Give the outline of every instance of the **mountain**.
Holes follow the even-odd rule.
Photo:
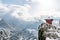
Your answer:
[[[37,29],[38,26],[41,22],[42,24],[42,21],[37,19],[35,19],[39,21],[25,21],[21,19],[17,19],[8,15],[9,16],[5,15],[7,16],[4,16],[3,20],[4,18],[4,20],[15,28],[19,30],[25,29],[26,28],[30,28]],[[8,17],[9,17],[9,18],[8,19]]]
[[[10,40],[37,40],[37,36],[38,34],[37,30],[33,29],[25,29],[21,31],[13,31],[13,34],[10,38]]]
[[[37,40],[38,31],[34,29],[25,29],[21,31],[20,36],[20,40]]]
[[[3,19],[0,18],[0,28],[3,28],[9,31],[14,30],[14,28],[3,20]]]

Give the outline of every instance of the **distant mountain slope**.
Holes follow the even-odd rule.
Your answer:
[[[0,28],[3,28],[7,30],[14,30],[14,28],[3,20],[3,19],[0,18]]]
[[[20,36],[20,40],[33,40],[37,40],[38,31],[34,29],[25,29],[21,31]],[[23,39],[21,39],[21,38],[22,38]]]

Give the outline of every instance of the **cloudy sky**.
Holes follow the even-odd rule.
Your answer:
[[[5,15],[8,14],[9,14],[14,17],[18,19],[22,19],[27,21],[34,20],[34,18],[39,18],[43,15],[44,17],[45,15],[48,16],[46,15],[51,16],[60,17],[59,13],[60,15],[60,0],[0,0],[0,17]]]
[[[41,23],[40,19],[45,17],[45,18],[49,16],[52,17],[57,17],[59,20],[60,16],[60,0],[0,0],[0,18],[2,18],[7,22],[14,26],[16,26],[17,29],[23,28],[22,27],[26,28],[25,27],[29,28],[29,27],[33,28],[37,28],[40,23]],[[44,21],[44,20],[43,19],[43,21]],[[56,22],[56,21],[55,20],[55,22]],[[20,28],[19,28],[19,27],[20,27]]]

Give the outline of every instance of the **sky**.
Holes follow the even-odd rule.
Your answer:
[[[5,20],[5,21],[16,26],[18,26],[19,29],[20,25],[22,27],[23,26],[24,27],[29,26],[28,29],[31,25],[32,29],[34,25],[34,28],[36,26],[37,27],[40,22],[41,24],[40,18],[43,22],[44,21],[43,18],[45,18],[49,17],[54,18],[54,16],[56,20],[58,18],[59,20],[60,16],[60,0],[0,0],[0,18],[6,19]]]
[[[0,16],[5,16],[3,15],[9,14],[14,17],[18,19],[22,19],[27,21],[34,20],[34,18],[37,18],[38,19],[42,16],[49,16],[60,17],[60,0],[0,0]]]

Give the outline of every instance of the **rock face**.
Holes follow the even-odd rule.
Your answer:
[[[41,40],[46,40],[47,36],[49,39],[53,39],[51,38],[55,39],[59,39],[60,38],[60,34],[59,30],[60,28],[52,25],[51,24],[43,23],[39,26],[38,30],[39,28],[38,35],[38,39]]]
[[[10,36],[12,30],[13,32],[14,28],[3,20],[3,19],[0,18],[0,40],[8,40]]]
[[[0,40],[9,40],[8,35],[8,34],[4,29],[0,29]]]

